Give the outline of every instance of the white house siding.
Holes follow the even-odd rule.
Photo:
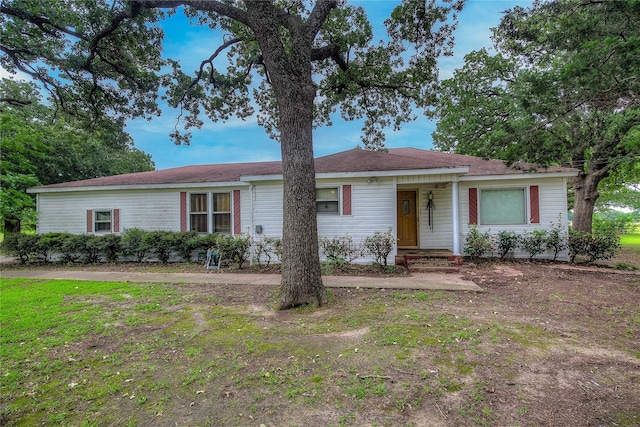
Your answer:
[[[194,188],[112,190],[92,191],[44,192],[38,194],[38,233],[61,231],[73,233],[86,233],[86,210],[120,209],[120,231],[135,227],[151,231],[156,230],[180,231],[180,192],[213,192],[241,190],[241,231],[250,233],[255,240],[265,236],[282,237],[282,181],[257,181],[236,187],[214,187],[206,186]],[[368,178],[335,178],[318,180],[317,187],[339,187],[350,184],[352,198],[351,215],[318,215],[318,230],[321,237],[341,237],[349,234],[358,245],[376,232],[385,232],[391,228],[396,234],[396,206],[397,188],[418,190],[419,221],[419,246],[426,249],[453,249],[453,238],[451,181],[458,178],[452,174],[393,177],[379,177],[371,183]],[[519,179],[460,181],[459,190],[460,233],[465,236],[469,230],[468,188],[526,188],[530,185],[539,185],[540,223],[510,226],[478,226],[480,231],[490,230],[494,234],[503,229],[523,233],[538,229],[550,229],[560,221],[563,231],[567,231],[566,178],[553,178],[533,176]],[[429,228],[427,202],[430,190],[433,194],[435,207],[433,213],[434,231]],[[368,263],[372,261],[370,256],[355,261],[361,263]],[[262,234],[256,234],[255,225],[262,225]],[[388,262],[393,263],[396,249],[390,254]],[[518,252],[515,256],[527,256]]]
[[[179,192],[174,190],[149,190],[88,191],[56,193],[44,193],[38,194],[38,232],[43,234],[50,232],[66,232],[78,234],[87,232],[86,225],[86,210],[101,210],[120,209],[120,230],[135,227],[151,231],[156,230],[167,230],[180,231],[180,215]]]
[[[540,223],[536,224],[512,225],[477,225],[478,231],[483,232],[488,231],[494,235],[503,230],[508,231],[513,231],[520,234],[529,233],[536,229],[550,230],[560,222],[564,234],[568,233],[566,194],[566,178],[547,178],[530,177],[522,179],[468,181],[460,182],[459,190],[460,212],[460,230],[465,237],[469,230],[469,188],[488,189],[527,188],[532,185],[537,185],[539,189],[539,202]],[[516,251],[514,257],[528,257],[529,255],[521,251]],[[566,251],[559,255],[559,259],[569,259]],[[526,190],[527,209],[530,213],[529,194]],[[542,254],[537,258],[548,258],[550,254]],[[464,246],[464,238],[462,240]]]
[[[267,237],[282,237],[282,224],[283,194],[282,183],[278,181],[271,181],[267,182],[259,182],[252,185],[250,198],[251,202],[251,213],[253,220],[253,226],[251,232],[252,236],[256,239]],[[258,235],[255,231],[255,227],[259,225],[262,227],[262,233]]]
[[[252,234],[252,227],[251,198],[251,192],[249,186],[244,188],[240,189],[241,205],[241,229],[242,233]]]
[[[366,178],[347,180],[318,180],[317,187],[339,187],[343,185],[351,185],[352,197],[352,215],[318,215],[318,232],[320,237],[333,238],[347,235],[351,237],[356,245],[363,245],[366,237],[371,236],[376,232],[387,232],[390,228],[395,231],[396,227],[395,220],[395,209],[396,199],[395,184],[393,178],[379,178],[377,182],[368,183]],[[353,263],[366,264],[371,263],[374,259],[368,254],[358,259]],[[393,264],[395,255],[395,251],[389,256],[388,263]]]
[[[326,179],[318,180],[317,188],[338,187],[339,189],[344,185],[351,185],[352,197],[352,215],[346,215],[318,214],[317,219],[319,237],[335,238],[349,235],[356,244],[362,244],[367,236],[371,236],[376,232],[386,232],[390,228],[395,231],[395,186],[393,178],[381,178],[376,182],[367,183],[367,178],[355,178],[350,180],[338,179]],[[253,236],[256,240],[265,237],[282,237],[282,187],[280,182],[256,182],[252,194],[253,207],[252,211],[255,231],[255,225],[261,225],[263,233],[259,235],[254,232]],[[369,263],[374,260],[368,255],[353,262],[358,263]],[[389,257],[388,263],[394,263],[395,250]],[[339,200],[341,208],[343,200]]]
[[[453,233],[452,204],[451,183],[445,187],[441,186],[421,187],[419,193],[418,201],[419,207],[419,246],[423,249],[446,249],[453,250]],[[429,211],[427,208],[428,198],[430,191],[433,195],[433,202],[432,217],[433,231],[429,225]]]
[[[117,190],[45,193],[38,194],[38,233],[44,233],[61,231],[78,234],[87,232],[86,227],[86,210],[103,210],[120,209],[120,232],[128,228],[138,228],[148,231],[180,231],[180,194],[183,190],[189,193],[216,192],[232,192],[235,188],[225,187],[203,187],[186,189]],[[248,232],[250,228],[250,195],[247,187],[242,187],[241,192],[241,232]]]

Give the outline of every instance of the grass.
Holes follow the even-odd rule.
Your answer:
[[[1,308],[0,312],[2,376],[0,388],[4,396],[11,397],[8,402],[3,399],[2,411],[6,413],[21,407],[31,408],[32,412],[20,421],[22,425],[66,420],[71,407],[91,396],[91,400],[102,401],[107,396],[125,386],[115,379],[115,370],[126,363],[127,355],[135,351],[148,352],[142,347],[150,343],[131,343],[123,333],[131,317],[129,311],[118,308],[123,301],[140,301],[169,307],[177,293],[169,287],[108,282],[100,282],[2,279]],[[88,360],[76,344],[88,339],[97,341],[102,337],[111,337],[121,342],[119,350],[106,353],[96,351]],[[153,309],[154,318],[150,315],[137,323],[153,324],[162,317]],[[102,366],[96,373],[92,372],[94,366]]]
[[[386,303],[375,296],[357,310],[332,314],[326,318],[314,318],[312,310],[300,311],[277,328],[261,325],[260,317],[249,313],[244,307],[194,304],[188,286],[181,288],[167,285],[56,280],[4,279],[2,283],[0,322],[2,332],[0,385],[2,414],[18,425],[57,423],[71,425],[91,425],[96,421],[117,425],[131,418],[144,425],[153,420],[153,414],[166,414],[165,421],[176,415],[186,395],[191,401],[201,394],[212,398],[222,396],[231,413],[242,413],[243,405],[254,408],[262,402],[284,399],[292,405],[306,408],[321,404],[342,405],[345,398],[350,411],[371,400],[389,399],[389,412],[419,404],[424,397],[422,382],[397,389],[388,379],[389,366],[397,364],[404,369],[424,369],[415,366],[415,351],[428,347],[442,356],[434,365],[441,375],[429,379],[430,387],[447,393],[460,391],[465,385],[455,378],[462,372],[468,375],[473,372],[473,364],[456,356],[477,332],[468,320],[445,315],[433,315],[417,306],[427,300],[424,292],[396,294]],[[329,346],[308,337],[342,333],[374,324],[363,332],[361,346],[354,346],[350,340],[343,340]],[[231,397],[240,393],[254,398],[233,404]],[[224,419],[222,424],[238,424],[236,419]],[[371,369],[372,360],[383,362],[379,367]],[[440,292],[429,296],[437,301],[444,295]],[[392,319],[386,318],[393,307]],[[431,324],[425,334],[425,322]]]
[[[638,233],[628,234],[624,234],[620,235],[621,244],[623,247],[640,249],[640,232]]]
[[[406,417],[421,407],[439,418],[448,396],[454,396],[459,409],[447,413],[448,420],[463,425],[492,425],[498,420],[487,402],[489,385],[478,374],[494,364],[502,370],[519,369],[528,351],[540,354],[557,339],[555,335],[536,326],[492,320],[480,321],[442,311],[442,304],[456,305],[449,293],[408,291],[398,292],[371,290],[347,309],[308,309],[278,313],[266,307],[276,300],[275,290],[264,298],[265,307],[243,305],[242,292],[231,289],[223,300],[206,290],[186,285],[145,284],[59,280],[3,279],[0,285],[0,331],[0,420],[11,425],[187,425],[296,425],[280,413],[300,414],[299,423],[308,414],[332,414],[325,425],[375,425],[407,425],[414,421]],[[489,349],[497,346],[512,349],[501,356]],[[363,418],[372,407],[378,412],[375,420]]]

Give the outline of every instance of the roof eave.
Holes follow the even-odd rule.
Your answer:
[[[172,189],[185,189],[205,187],[236,187],[240,186],[244,187],[248,185],[247,183],[238,181],[227,181],[225,182],[209,182],[187,183],[172,183],[150,184],[111,185],[91,186],[57,187],[36,187],[27,189],[27,192],[32,194],[53,193],[88,191],[109,191],[132,190]]]
[[[475,181],[504,180],[516,180],[520,179],[543,178],[557,178],[574,177],[578,175],[578,171],[565,171],[561,172],[540,172],[516,174],[507,174],[485,175],[468,175],[460,177],[460,181],[464,182]]]
[[[380,170],[349,172],[322,172],[316,173],[316,179],[330,179],[353,178],[365,178],[374,176],[379,177],[391,177],[400,176],[423,175],[452,174],[462,175],[469,172],[469,167],[464,166],[458,167],[451,167],[427,169],[395,170]],[[249,175],[243,176],[239,179],[244,182],[271,181],[276,181],[284,179],[282,174],[274,174],[272,175]]]

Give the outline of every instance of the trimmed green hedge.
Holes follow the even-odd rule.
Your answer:
[[[465,237],[465,243],[464,250],[466,255],[475,260],[487,256],[496,255],[502,258],[518,249],[529,254],[530,259],[546,252],[553,256],[555,262],[559,253],[566,249],[569,249],[570,262],[574,263],[578,259],[591,263],[597,260],[607,260],[615,257],[620,249],[620,238],[616,224],[600,221],[591,234],[570,230],[568,237],[561,229],[559,225],[555,225],[551,230],[537,230],[519,235],[513,232],[501,232],[496,235],[491,235],[490,231],[479,232],[475,226],[470,227],[469,232]]]
[[[124,257],[137,262],[156,261],[163,263],[178,261],[190,262],[201,258],[209,248],[215,248],[227,259],[238,263],[240,269],[248,258],[251,241],[247,235],[232,236],[217,234],[199,235],[195,232],[148,231],[132,228],[124,231],[121,235],[115,234],[96,235],[88,234],[50,233],[37,235],[15,233],[7,234],[2,244],[2,248],[23,264],[29,261],[50,262],[54,259],[66,263],[83,263],[116,262]]]
[[[204,260],[208,249],[215,249],[215,258],[226,264],[233,262],[242,268],[253,253],[253,262],[260,267],[264,261],[267,266],[273,261],[281,262],[282,253],[282,240],[277,237],[266,237],[254,240],[247,234],[236,235],[210,234],[200,235],[196,232],[148,231],[137,228],[126,229],[120,234],[88,234],[50,233],[37,235],[16,233],[6,235],[1,247],[23,264],[29,261],[40,262],[86,263],[115,262],[123,260],[136,262],[151,261],[166,263],[174,261],[191,262]],[[347,235],[330,239],[320,239],[322,249],[328,260],[338,260],[343,263],[348,263],[365,254],[371,254],[375,259],[374,264],[385,269],[388,256],[394,248],[395,240],[390,229],[385,233],[377,232],[364,240],[364,244],[356,245],[351,237]]]

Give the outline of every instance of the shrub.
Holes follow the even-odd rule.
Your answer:
[[[497,253],[502,260],[507,254],[511,253],[520,245],[521,236],[516,233],[512,231],[507,231],[503,230],[498,233],[497,238]]]
[[[525,233],[521,238],[520,243],[520,247],[526,252],[530,254],[529,259],[533,259],[537,255],[542,253],[546,250],[545,244],[547,237],[547,230],[536,229],[531,233]]]
[[[387,267],[387,259],[389,255],[393,250],[395,246],[396,240],[391,229],[390,229],[385,233],[379,232],[375,232],[373,236],[369,236],[365,238],[364,245],[365,250],[375,258],[375,263],[385,270]]]
[[[254,243],[255,249],[255,259],[259,267],[262,267],[261,263],[263,258],[266,259],[266,266],[268,267],[275,256],[279,262],[280,261],[282,252],[282,239],[275,237],[264,237],[264,238]]]
[[[215,235],[215,243],[212,247],[217,249],[221,260],[230,260],[238,263],[238,268],[241,269],[244,263],[250,257],[251,238],[248,234],[243,234],[235,236],[217,234],[219,235]]]
[[[343,267],[345,262],[324,260],[320,264],[321,271],[321,275],[329,275],[333,274],[337,266],[338,267]]]
[[[362,250],[358,246],[354,244],[352,237],[347,234],[341,237],[328,238],[324,237],[319,239],[320,248],[323,254],[330,263],[334,263],[340,265],[350,264],[354,260],[358,258],[362,255]]]
[[[44,262],[49,262],[52,254],[61,252],[61,249],[64,242],[70,235],[69,233],[53,232],[41,235],[37,243],[37,247],[38,253]]]
[[[75,263],[80,261],[85,254],[86,248],[86,236],[88,236],[84,234],[78,235],[70,234],[65,237],[61,245],[60,250],[62,257],[62,261],[66,263]]]
[[[84,263],[97,263],[100,261],[100,257],[102,250],[101,242],[104,236],[101,235],[85,234],[82,240],[83,245],[82,247],[82,251],[84,255]]]
[[[283,248],[282,245],[282,239],[280,238],[275,238],[274,236],[273,241],[273,254],[278,262],[281,263],[282,259]]]
[[[39,236],[31,234],[11,233],[6,234],[2,243],[2,247],[16,258],[21,264],[25,264],[29,259],[37,254],[38,250],[38,244]]]
[[[206,250],[210,248],[216,247],[218,245],[219,235],[217,234],[204,234],[206,235],[202,235],[198,236],[198,248]]]
[[[121,236],[117,234],[108,234],[100,236],[98,246],[101,252],[105,257],[108,262],[113,263],[117,262],[120,253],[122,249],[121,242]]]
[[[143,240],[143,246],[153,253],[162,264],[166,264],[169,262],[174,243],[174,233],[167,231],[153,231],[145,234]]]
[[[186,232],[180,232],[174,234],[174,240],[173,245],[178,254],[184,261],[189,262],[192,260],[192,255],[194,250],[198,249],[200,245],[200,239],[196,231],[188,231]]]
[[[193,247],[193,250],[197,252],[196,259],[200,260],[201,255],[204,256],[209,249],[217,249],[217,244],[218,234],[207,234],[201,235],[197,234],[189,240],[189,245]]]
[[[556,224],[551,224],[553,225],[552,229],[548,231],[545,243],[546,248],[553,252],[553,261],[556,261],[559,254],[561,252],[568,248],[567,236],[563,232],[560,223]]]
[[[591,234],[570,230],[569,239],[570,262],[574,263],[577,256],[584,256],[589,264],[597,260],[604,260],[614,258],[620,248],[620,239],[616,232],[614,227],[595,231]]]
[[[121,241],[122,251],[126,256],[134,256],[137,262],[142,262],[146,255],[148,248],[146,245],[145,238],[146,232],[137,228],[131,228],[129,229],[125,229],[122,235]]]
[[[570,257],[570,263],[574,263],[577,256],[586,256],[589,248],[590,242],[592,238],[591,234],[578,231],[571,229],[569,233],[568,245]]]
[[[483,233],[479,232],[476,226],[473,225],[469,227],[469,231],[465,237],[465,241],[464,250],[465,254],[475,260],[477,260],[486,254],[492,252],[492,246],[490,232],[488,231]]]
[[[620,238],[614,230],[607,231],[603,231],[594,233],[588,248],[588,262],[593,262],[597,260],[606,260],[615,257],[620,248]]]

